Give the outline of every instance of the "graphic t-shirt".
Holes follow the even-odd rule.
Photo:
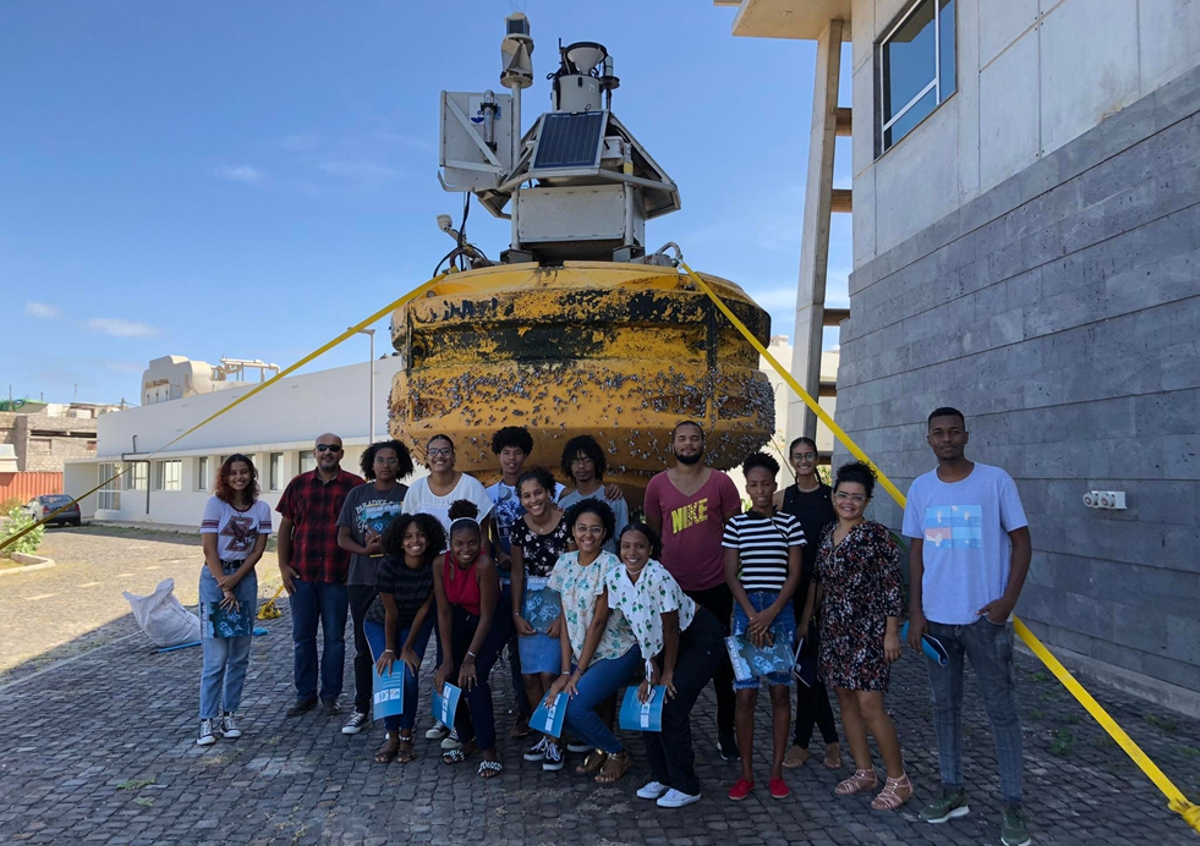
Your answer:
[[[614,554],[602,551],[596,560],[585,566],[579,565],[579,552],[561,554],[549,578],[548,587],[561,593],[561,604],[575,661],[579,661],[588,630],[594,618],[598,597],[605,592],[610,571],[619,569],[624,573],[624,567]],[[624,655],[636,642],[632,629],[620,610],[612,610],[593,656],[593,660],[613,659]]]
[[[780,510],[769,518],[752,511],[732,517],[726,524],[722,544],[724,548],[737,550],[739,554],[738,580],[746,591],[779,591],[786,582],[788,574],[789,548],[806,545],[806,539],[798,519]]]
[[[945,483],[939,479],[935,470],[918,477],[909,489],[903,524],[903,535],[923,539],[923,561],[922,600],[923,612],[930,621],[951,625],[966,625],[978,620],[978,609],[1002,596],[1006,589],[1011,567],[1011,543],[1007,533],[1026,526],[1027,521],[1014,481],[1003,469],[976,462],[969,476],[957,482]]]
[[[692,496],[684,496],[670,480],[667,471],[653,477],[645,490],[644,507],[647,514],[658,513],[662,519],[662,564],[685,591],[700,591],[714,587],[725,581],[722,545],[724,514],[741,512],[741,501],[734,483],[725,473],[713,469],[708,480]]]
[[[356,543],[365,546],[367,531],[382,534],[392,520],[401,513],[408,489],[405,485],[398,483],[388,491],[377,491],[372,481],[353,488],[347,496],[337,521],[337,526],[349,528]],[[352,554],[347,584],[375,586],[377,572],[382,556],[374,557],[358,554]]]
[[[448,515],[450,507],[457,500],[470,500],[480,509],[476,519],[481,523],[492,511],[493,503],[486,490],[480,482],[470,475],[463,473],[454,488],[446,496],[437,496],[430,489],[427,476],[416,480],[408,491],[403,504],[403,513],[409,514],[422,513],[430,514],[440,521],[448,536],[451,522]]]
[[[241,561],[248,557],[260,534],[269,535],[272,529],[270,506],[262,500],[256,500],[246,511],[240,511],[214,495],[206,504],[200,529],[201,534],[217,534],[217,554],[222,561]]]
[[[566,511],[576,503],[588,498],[597,499],[606,503],[612,510],[614,514],[614,532],[612,537],[606,539],[603,545],[605,551],[616,554],[616,541],[622,530],[628,523],[628,505],[623,497],[613,500],[607,498],[603,488],[589,494],[582,494],[575,490],[559,499],[559,507]]]
[[[499,540],[500,549],[506,555],[511,555],[511,527],[524,515],[525,510],[521,503],[515,487],[500,480],[485,489],[493,503],[493,518]],[[564,488],[560,483],[556,483],[554,498],[558,497]],[[507,574],[502,572],[502,578],[507,579]]]

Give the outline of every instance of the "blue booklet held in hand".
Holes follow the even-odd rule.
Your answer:
[[[529,721],[530,728],[556,738],[561,738],[568,702],[568,694],[564,691],[558,695],[553,704],[547,709],[544,698],[539,703]]]
[[[619,716],[619,725],[622,730],[662,732],[662,715],[666,694],[666,686],[653,686],[650,691],[650,699],[646,702],[640,701],[637,695],[640,686],[631,685],[626,690]]]
[[[443,685],[443,693],[439,695],[434,689],[432,712],[434,719],[441,721],[444,725],[453,728],[454,724],[454,719],[459,701],[462,692],[460,688],[446,681]]]
[[[925,633],[922,637],[922,650],[926,657],[937,662],[939,666],[947,666],[949,658],[946,650],[943,644],[937,638]],[[900,637],[902,641],[907,641],[909,623],[906,621],[903,626],[900,633]]]
[[[372,706],[374,718],[379,720],[389,716],[397,716],[403,713],[403,699],[405,675],[403,662],[396,661],[389,672],[381,675],[376,665],[372,666],[373,679],[372,698]]]
[[[227,638],[253,635],[256,615],[256,602],[241,602],[239,608],[222,608],[220,602],[208,602],[202,601],[200,618],[203,625],[202,637]]]
[[[795,656],[791,637],[776,637],[772,646],[757,647],[744,635],[725,637],[725,645],[733,666],[736,681],[746,681],[773,673],[790,673],[793,667]]]

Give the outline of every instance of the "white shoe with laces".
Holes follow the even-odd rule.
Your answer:
[[[444,750],[452,750],[461,748],[463,745],[456,730],[451,730],[450,734],[440,743],[440,748]]]
[[[548,742],[547,738],[543,736],[534,746],[524,753],[523,757],[526,762],[540,762],[545,760]]]
[[[238,727],[236,722],[235,715],[231,713],[227,713],[222,716],[220,723],[220,730],[223,736],[228,739],[234,739],[240,737],[242,733]]]
[[[446,737],[449,733],[449,728],[441,721],[437,720],[432,727],[425,732],[426,739],[435,740],[440,740]]]
[[[572,740],[567,743],[567,752],[579,754],[590,752],[592,748],[590,745],[582,741]]]
[[[209,746],[216,742],[213,725],[214,719],[202,719],[200,722],[199,734],[195,743],[200,746]]]
[[[369,719],[367,715],[363,713],[355,711],[350,719],[341,730],[342,734],[347,735],[356,735],[369,724]]]
[[[659,807],[666,808],[680,808],[693,803],[700,801],[701,794],[691,795],[687,794],[675,789],[670,789],[655,802]]]
[[[548,740],[546,745],[545,754],[545,758],[542,765],[543,771],[558,771],[564,768],[564,760],[562,752],[556,742]]]
[[[667,793],[670,789],[668,786],[656,781],[651,781],[639,789],[636,793],[637,797],[648,800],[657,800]]]

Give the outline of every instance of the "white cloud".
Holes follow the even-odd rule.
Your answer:
[[[31,301],[25,303],[24,309],[25,313],[31,316],[44,319],[55,319],[61,317],[62,313],[56,306],[39,302]]]
[[[399,175],[397,171],[387,166],[368,162],[340,161],[321,162],[318,166],[321,171],[330,176],[356,181],[373,182],[395,178]]]
[[[260,181],[264,175],[260,170],[248,165],[225,165],[214,169],[211,175],[224,179],[237,182],[252,183]]]
[[[89,328],[114,337],[124,338],[131,337],[148,337],[158,334],[158,329],[144,323],[117,318],[92,318],[87,324]]]

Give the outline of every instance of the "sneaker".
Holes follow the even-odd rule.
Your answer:
[[[1019,806],[1007,805],[1002,818],[1002,834],[1001,841],[1004,846],[1029,846],[1031,841],[1023,815],[1022,810]]]
[[[449,735],[441,741],[440,747],[444,750],[452,750],[461,748],[463,744],[460,739],[456,729],[452,729]]]
[[[728,794],[729,799],[736,801],[741,801],[745,799],[754,788],[754,782],[746,780],[745,778],[740,778],[731,789]]]
[[[773,799],[784,799],[788,797],[791,792],[783,778],[772,778],[769,782],[769,792]]]
[[[581,741],[572,740],[567,743],[566,747],[568,752],[579,754],[590,752],[592,748],[590,745]]]
[[[240,737],[242,733],[236,724],[235,715],[231,713],[227,713],[222,716],[220,723],[220,730],[223,736],[228,739],[234,739]]]
[[[426,739],[436,740],[440,740],[446,737],[449,733],[449,728],[441,721],[437,720],[432,727],[425,732]]]
[[[546,748],[548,744],[548,738],[542,737],[538,742],[523,755],[524,760],[528,762],[541,762],[545,760]]]
[[[323,712],[326,717],[330,717],[338,715],[342,713],[342,709],[336,697],[331,699],[322,700],[322,706]]]
[[[966,816],[970,810],[965,792],[943,790],[940,796],[925,806],[920,813],[920,819],[928,823],[939,824],[955,818]]]
[[[650,800],[658,800],[671,790],[669,787],[657,781],[651,781],[639,789],[636,793],[638,798]]]
[[[200,722],[199,734],[195,743],[200,746],[208,746],[213,744],[217,741],[214,732],[214,720],[210,719],[202,719]]]
[[[699,801],[701,798],[701,794],[690,795],[675,789],[669,789],[664,795],[659,798],[656,803],[659,807],[666,808],[679,808]]]
[[[345,735],[356,735],[368,725],[369,721],[368,715],[357,711],[355,711],[349,721],[342,727],[341,732]]]
[[[564,765],[564,760],[562,752],[557,743],[551,741],[547,741],[542,769],[546,771],[558,771],[562,769]]]
[[[718,751],[722,759],[726,761],[738,760],[740,757],[740,751],[732,732],[720,734],[717,744]]]
[[[313,698],[297,699],[293,705],[286,712],[286,716],[291,717],[300,715],[316,707],[318,701],[314,696]]]

